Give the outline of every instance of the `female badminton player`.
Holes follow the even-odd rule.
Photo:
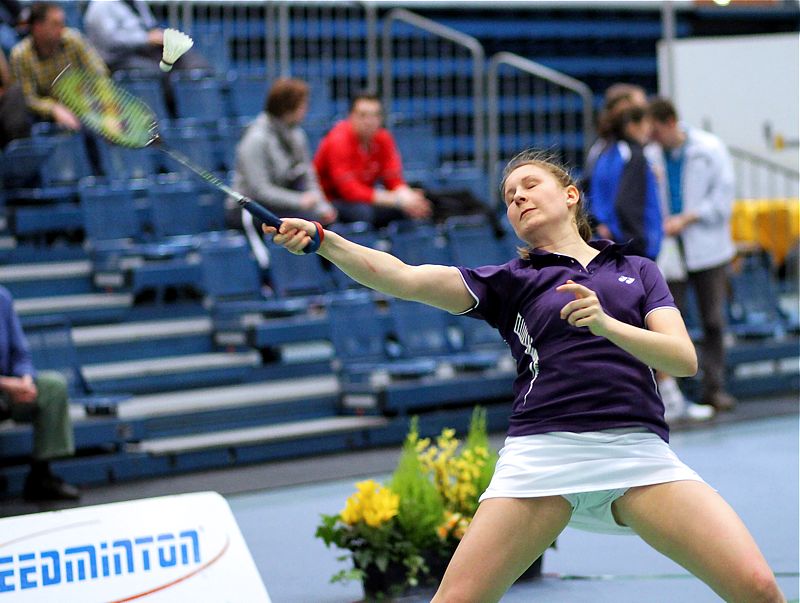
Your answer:
[[[646,258],[624,255],[621,247],[605,240],[591,241],[579,191],[566,170],[534,152],[523,152],[506,165],[501,188],[511,226],[527,248],[507,264],[474,269],[434,265],[409,266],[387,253],[365,248],[325,230],[319,253],[361,284],[390,295],[482,319],[497,328],[510,347],[518,367],[508,434],[492,479],[469,529],[453,555],[433,602],[495,602],[567,525],[591,531],[635,534],[705,582],[725,601],[780,602],[785,600],[757,544],[733,509],[670,449],[664,410],[652,372],[657,369],[675,376],[689,376],[697,371],[697,354],[658,267]],[[298,254],[322,227],[306,220],[285,219],[279,229],[264,227],[276,243]]]

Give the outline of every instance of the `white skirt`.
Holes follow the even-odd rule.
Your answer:
[[[619,490],[620,496],[627,488],[683,480],[704,481],[699,475],[679,460],[667,443],[654,433],[624,430],[582,433],[560,432],[506,438],[490,484],[479,500],[502,497],[511,498],[526,498]],[[632,533],[631,529],[613,524],[591,528],[591,523],[576,515],[576,507],[570,525],[583,529],[616,533]],[[613,497],[608,502],[604,523],[610,518],[610,507]]]

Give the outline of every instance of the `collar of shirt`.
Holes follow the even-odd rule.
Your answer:
[[[535,267],[560,264],[562,258],[573,258],[564,254],[556,253],[541,249],[535,248],[529,250],[530,255],[528,261]],[[594,262],[599,260],[607,255],[614,254],[622,255],[627,247],[628,242],[618,243],[605,239],[598,239],[587,242],[590,245],[601,252],[591,261]]]

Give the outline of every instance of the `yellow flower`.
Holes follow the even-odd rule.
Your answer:
[[[348,525],[354,525],[362,520],[371,527],[378,527],[397,515],[399,506],[399,496],[389,489],[382,486],[373,480],[365,480],[356,484],[357,491],[347,499],[345,507],[340,513],[341,520]]]

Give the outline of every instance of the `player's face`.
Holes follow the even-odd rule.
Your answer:
[[[350,119],[354,130],[359,139],[367,141],[371,139],[381,127],[382,119],[382,107],[380,102],[376,100],[366,99],[359,99],[354,105],[350,115]]]
[[[579,193],[576,187],[572,185],[564,187],[548,169],[535,164],[526,164],[518,167],[509,174],[504,184],[503,194],[509,221],[518,236],[523,240],[530,241],[534,234],[540,234],[548,228],[558,228],[572,221],[573,206],[579,201]]]

